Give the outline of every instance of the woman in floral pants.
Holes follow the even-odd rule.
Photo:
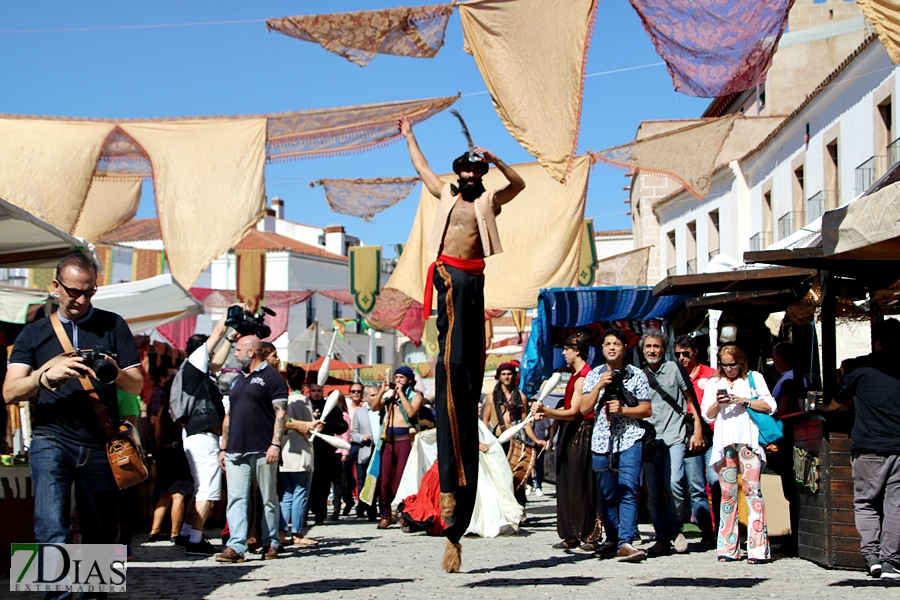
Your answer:
[[[776,405],[761,374],[749,372],[746,356],[736,345],[729,344],[721,347],[718,353],[718,373],[708,380],[701,407],[701,413],[706,422],[715,423],[712,453],[709,463],[718,470],[722,496],[717,545],[719,562],[728,562],[740,559],[738,519],[738,473],[742,475],[742,483],[748,508],[748,533],[747,548],[748,564],[766,563],[772,558],[767,535],[765,506],[760,487],[760,472],[766,461],[764,450],[758,441],[759,430],[747,411],[769,414],[775,413]]]

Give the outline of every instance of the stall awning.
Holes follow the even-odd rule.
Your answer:
[[[561,350],[553,347],[551,339],[551,328],[577,327],[599,322],[648,321],[662,319],[684,306],[685,296],[655,296],[651,288],[644,286],[628,286],[624,287],[559,288],[541,289],[538,298],[537,316],[532,320],[532,328],[521,364],[521,385],[526,394],[532,394],[553,369],[562,365]],[[629,327],[624,322],[616,326]]]
[[[50,297],[48,292],[41,290],[11,286],[0,285],[0,321],[19,324],[26,324],[31,306],[44,304]]]
[[[183,287],[169,273],[133,282],[101,286],[92,301],[96,307],[116,313],[123,317],[133,333],[145,332],[164,324],[203,313],[203,306],[192,294]]]
[[[62,257],[74,251],[86,251],[97,262],[93,246],[84,240],[73,236],[24,210],[15,206],[0,197],[0,268],[32,268],[55,267]]]
[[[892,183],[853,202],[824,214],[822,227],[823,253],[827,257],[861,260],[896,260],[900,253],[900,183]]]
[[[816,274],[816,270],[790,267],[773,267],[771,268],[757,268],[720,272],[666,277],[653,288],[653,295],[658,296],[683,295],[697,295],[714,293],[755,292],[767,290],[784,290],[805,282]]]

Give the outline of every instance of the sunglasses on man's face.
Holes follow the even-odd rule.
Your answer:
[[[676,358],[681,357],[690,358],[693,352],[689,351],[675,351],[674,353],[676,357]]]
[[[76,299],[82,296],[89,298],[96,294],[97,288],[95,287],[91,289],[87,290],[83,290],[75,288],[71,288],[62,283],[58,280],[56,280],[59,285],[64,289],[68,296],[72,299]]]
[[[361,389],[353,389],[349,391],[349,393],[354,394],[360,393],[359,394],[363,393],[363,390]]]

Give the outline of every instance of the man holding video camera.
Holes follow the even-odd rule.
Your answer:
[[[58,264],[53,288],[59,299],[59,308],[53,319],[42,319],[25,326],[16,340],[3,388],[3,395],[7,403],[16,404],[38,394],[33,410],[33,436],[29,451],[35,504],[34,520],[36,541],[40,543],[65,543],[70,541],[71,486],[74,482],[82,543],[114,543],[116,539],[118,489],[105,450],[108,438],[79,377],[88,375],[109,417],[115,422],[118,418],[117,386],[129,393],[140,393],[143,383],[138,352],[131,332],[120,315],[94,308],[90,300],[96,292],[97,269],[93,262],[80,253],[64,257]],[[52,322],[57,318],[77,355],[66,355]],[[88,354],[96,355],[92,361],[85,360]],[[98,370],[103,381],[98,381]]]

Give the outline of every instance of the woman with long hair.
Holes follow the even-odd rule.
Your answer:
[[[721,505],[717,544],[719,562],[729,562],[740,559],[737,497],[738,493],[737,482],[740,473],[748,509],[747,546],[748,564],[766,563],[772,558],[767,534],[765,506],[760,485],[761,470],[766,464],[765,452],[759,441],[759,431],[749,411],[766,414],[774,413],[777,407],[762,375],[749,370],[746,356],[740,348],[733,344],[727,344],[718,349],[718,372],[708,380],[701,407],[702,416],[708,423],[714,423],[714,435],[710,463],[717,471],[721,489]]]
[[[592,470],[591,438],[594,424],[594,414],[592,410],[583,415],[581,409],[584,378],[592,369],[586,361],[588,357],[588,345],[582,333],[575,333],[566,339],[563,349],[563,356],[573,372],[567,384],[562,408],[550,408],[537,403],[534,411],[560,422],[560,434],[558,446],[556,485],[557,499],[557,532],[562,541],[553,548],[566,549],[580,547],[581,551],[593,553],[599,544],[602,531],[598,491],[595,485]]]

